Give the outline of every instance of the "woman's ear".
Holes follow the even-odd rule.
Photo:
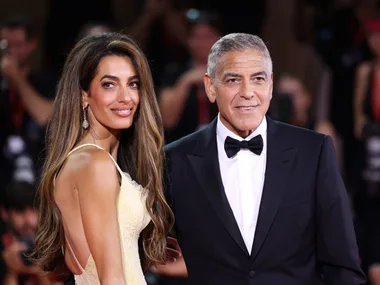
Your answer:
[[[89,96],[87,92],[82,90],[81,93],[81,100],[82,106],[83,108],[87,108],[89,104],[88,100]]]

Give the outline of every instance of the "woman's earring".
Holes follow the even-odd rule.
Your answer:
[[[89,123],[87,119],[87,107],[86,109],[83,105],[83,120],[82,125],[83,129],[88,129],[89,125]]]

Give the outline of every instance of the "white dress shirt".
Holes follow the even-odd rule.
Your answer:
[[[227,198],[249,253],[251,253],[258,217],[265,176],[267,149],[267,122],[265,117],[257,129],[250,135],[244,139],[227,129],[220,120],[220,113],[218,117],[216,132],[217,132],[217,145],[221,176]],[[234,156],[228,159],[224,147],[224,143],[227,136],[229,136],[240,141],[244,140],[248,140],[260,134],[262,136],[263,142],[263,150],[260,156],[247,149],[242,149]]]

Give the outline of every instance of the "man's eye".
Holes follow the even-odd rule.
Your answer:
[[[227,83],[237,83],[238,82],[238,78],[229,78],[231,79],[227,79]]]

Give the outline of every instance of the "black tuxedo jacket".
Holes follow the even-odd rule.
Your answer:
[[[341,285],[365,284],[365,277],[360,267],[357,245],[346,190],[342,181],[331,138],[318,133],[277,122],[267,117],[267,162],[264,186],[252,251],[248,253],[223,188],[218,159],[216,137],[216,118],[208,127],[167,145],[166,178],[167,199],[175,215],[175,229],[188,269],[190,285],[314,285],[318,284]]]

